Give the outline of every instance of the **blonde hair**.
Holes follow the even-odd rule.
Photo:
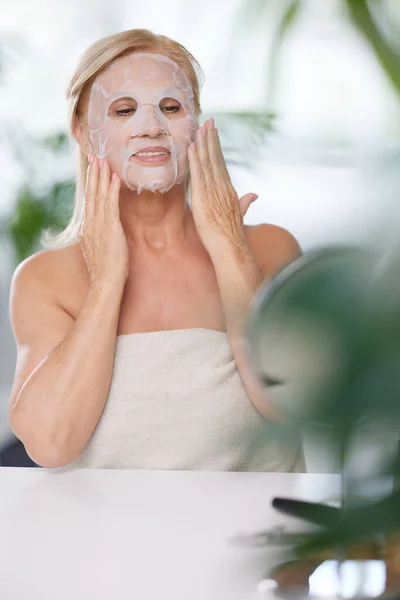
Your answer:
[[[204,82],[204,76],[201,66],[191,53],[179,43],[165,36],[155,34],[147,29],[132,29],[104,37],[91,45],[83,54],[70,80],[66,93],[68,102],[69,134],[73,139],[73,130],[78,120],[85,121],[84,109],[87,105],[92,85],[97,75],[115,59],[138,51],[149,52],[155,52],[165,55],[179,65],[184,71],[193,90],[195,111],[197,117],[201,114],[200,99],[200,92]],[[45,248],[56,248],[63,247],[77,241],[77,234],[81,220],[88,163],[87,157],[79,146],[78,151],[78,163],[76,180],[75,201],[72,215],[67,225],[63,231],[56,233],[49,229],[42,230],[40,242]],[[190,182],[188,177],[186,183],[186,194],[189,190]]]

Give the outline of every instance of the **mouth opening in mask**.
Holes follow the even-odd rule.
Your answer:
[[[133,153],[129,160],[144,165],[157,165],[164,164],[170,160],[171,156],[169,149],[163,146],[146,146],[139,149]]]

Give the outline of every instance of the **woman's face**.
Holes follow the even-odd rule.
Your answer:
[[[167,192],[172,186],[183,182],[189,170],[187,151],[189,144],[194,141],[197,122],[193,100],[193,92],[183,70],[175,63],[164,55],[145,53],[135,53],[117,59],[96,77],[91,90],[88,108],[88,121],[90,137],[96,156],[107,159],[112,171],[117,172],[126,186],[139,193],[143,190]],[[137,156],[139,150],[148,148],[165,153],[159,156]]]

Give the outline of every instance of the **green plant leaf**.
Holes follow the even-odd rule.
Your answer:
[[[12,242],[14,249],[16,262],[19,263],[31,254],[40,235],[41,230],[46,224],[46,210],[42,203],[39,202],[28,185],[24,185],[19,192],[17,203],[6,230]]]
[[[15,209],[12,214],[3,224],[3,231],[9,238],[14,248],[17,265],[28,256],[39,249],[39,240],[41,232],[45,229],[62,230],[67,224],[72,214],[74,194],[74,184],[70,181],[61,181],[52,185],[47,194],[39,197],[34,193],[29,185],[25,184],[21,187],[17,197]]]
[[[394,50],[381,33],[374,20],[366,0],[344,0],[347,6],[350,17],[352,21],[360,33],[368,42],[372,48],[380,64],[398,93],[400,94],[400,55]]]
[[[43,146],[49,148],[55,152],[59,152],[64,150],[68,148],[69,143],[69,139],[67,133],[63,132],[59,132],[43,139],[41,143]]]
[[[278,37],[282,40],[283,38],[293,25],[295,22],[299,13],[301,6],[300,0],[292,0],[285,12],[278,28]]]
[[[318,532],[312,532],[307,539],[297,547],[296,552],[301,555],[307,555],[313,552],[347,545],[356,541],[371,540],[384,533],[394,531],[400,528],[400,492],[396,492],[380,501],[347,509],[341,513],[341,518],[335,521],[334,525]]]

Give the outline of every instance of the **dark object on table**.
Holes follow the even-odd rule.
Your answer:
[[[5,447],[0,450],[0,466],[31,467],[40,467],[34,462],[33,462],[26,452],[25,448],[21,441],[14,437]]]
[[[329,506],[325,504],[309,502],[292,499],[278,498],[274,498],[271,505],[276,509],[289,515],[295,517],[308,521],[316,525],[320,525],[326,527],[334,525],[337,520],[340,516],[340,508]]]

